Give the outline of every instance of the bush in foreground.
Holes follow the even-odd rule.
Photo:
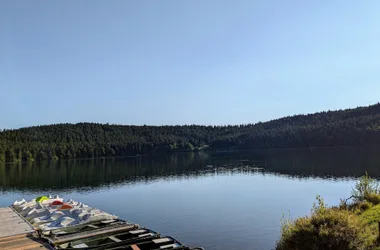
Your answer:
[[[380,202],[380,188],[377,181],[376,180],[369,177],[368,173],[366,172],[364,176],[362,176],[356,184],[352,191],[352,196],[350,197],[354,198],[354,203],[359,203],[365,201],[367,201],[375,205],[379,204]]]
[[[294,221],[284,221],[282,228],[282,234],[280,239],[277,243],[276,250],[283,250],[287,249],[297,250],[310,249],[353,250],[372,249],[376,241],[376,236],[371,233],[368,228],[363,225],[358,215],[350,211],[336,208],[327,208],[320,197],[317,197],[318,203],[314,207],[310,216],[303,217],[299,218]]]

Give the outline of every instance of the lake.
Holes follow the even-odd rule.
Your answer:
[[[339,199],[349,196],[355,180],[367,171],[371,176],[380,177],[380,156],[378,148],[318,148],[316,149],[290,149],[262,150],[247,152],[220,152],[216,153],[200,152],[165,155],[87,160],[74,160],[25,164],[0,164],[0,206],[9,206],[14,200],[23,198],[30,199],[40,195],[53,194],[75,199],[119,216],[123,219],[148,227],[165,235],[171,235],[185,244],[193,246],[201,246],[208,250],[225,249],[273,249],[280,234],[281,217],[292,218],[309,214],[316,195],[321,195],[329,206],[339,204]]]

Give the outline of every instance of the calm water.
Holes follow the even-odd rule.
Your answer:
[[[366,171],[373,176],[380,177],[380,158],[379,149],[369,148],[337,148],[331,149],[296,150],[267,150],[251,152],[229,153],[188,153],[165,156],[88,160],[57,161],[52,163],[0,165],[0,206],[6,206],[23,197],[30,199],[40,195],[52,193],[82,201],[131,221],[177,238],[185,244],[202,246],[209,250],[220,249],[272,249],[280,233],[280,222],[283,215],[294,217],[308,214],[317,194],[323,196],[326,203],[331,205],[338,204],[340,198],[349,196],[355,179]]]

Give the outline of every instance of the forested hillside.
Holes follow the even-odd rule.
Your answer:
[[[27,161],[51,159],[62,159],[78,157],[85,158],[112,156],[131,156],[131,155],[207,149],[245,149],[283,147],[302,147],[348,145],[380,145],[380,104],[370,106],[344,110],[323,112],[306,115],[299,115],[287,117],[262,123],[230,126],[201,126],[195,125],[173,126],[128,126],[90,123],[64,124],[31,127],[12,130],[3,130],[0,134],[0,162]]]

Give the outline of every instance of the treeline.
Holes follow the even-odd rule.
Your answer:
[[[203,126],[195,125],[173,126],[129,126],[89,123],[67,124],[61,124],[24,128],[13,130],[4,130],[0,132],[0,162],[28,161],[53,159],[92,158],[114,156],[129,156],[145,154],[201,150],[206,148],[215,150],[292,147],[309,147],[347,145],[380,145],[380,104],[370,106],[344,110],[323,112],[312,114],[291,116],[263,123],[228,126]]]

